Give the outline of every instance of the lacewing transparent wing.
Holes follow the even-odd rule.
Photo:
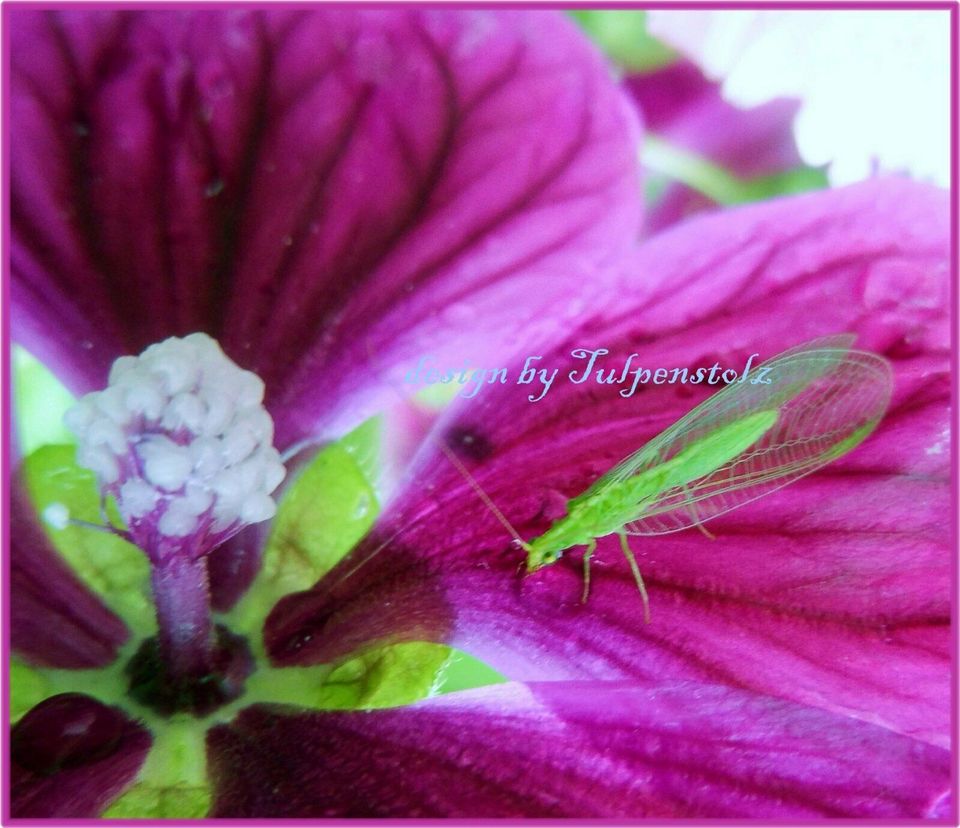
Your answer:
[[[638,504],[634,515],[625,522],[625,532],[635,535],[657,535],[683,530],[736,508],[784,486],[820,468],[854,448],[874,430],[889,405],[893,385],[890,364],[878,355],[850,349],[853,337],[843,336],[817,340],[787,351],[764,364],[770,384],[734,383],[719,391],[597,481],[579,500],[586,500],[612,486],[618,486],[671,462],[682,467],[695,448],[701,464],[713,469],[697,478],[661,489]],[[762,435],[730,460],[722,449],[717,435],[732,432],[731,426],[748,418],[761,422]],[[712,451],[718,458],[714,467],[708,462]]]

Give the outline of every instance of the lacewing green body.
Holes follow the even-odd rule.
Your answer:
[[[639,587],[649,621],[648,601],[643,581],[627,540],[627,535],[658,535],[700,526],[713,518],[778,489],[821,468],[854,448],[874,430],[888,407],[893,386],[890,364],[879,355],[851,349],[855,337],[844,335],[811,341],[763,363],[765,383],[742,381],[720,390],[595,482],[587,491],[568,502],[567,513],[543,534],[522,545],[527,554],[527,570],[532,571],[555,562],[568,547],[586,545],[584,600],[589,590],[589,561],[599,537],[616,534]]]

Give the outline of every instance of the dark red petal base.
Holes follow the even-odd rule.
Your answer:
[[[246,639],[231,632],[219,624],[216,628],[217,641],[214,656],[214,670],[209,674],[185,680],[175,680],[168,673],[161,658],[158,640],[155,636],[145,640],[127,665],[126,671],[130,679],[129,693],[134,699],[164,716],[170,716],[178,712],[186,712],[198,716],[204,716],[239,697],[243,693],[245,680],[253,670],[253,658]]]
[[[81,694],[67,693],[48,698],[29,711],[11,730],[11,815],[16,818],[71,818],[94,817],[133,780],[145,759],[152,740],[147,730],[126,717],[122,711]]]

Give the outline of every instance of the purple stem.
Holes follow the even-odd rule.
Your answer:
[[[200,557],[191,561],[190,557],[173,554],[161,563],[152,564],[152,582],[159,632],[160,652],[166,667],[168,677],[174,684],[185,683],[210,675],[213,671],[215,642],[210,611],[210,597],[206,557]]]

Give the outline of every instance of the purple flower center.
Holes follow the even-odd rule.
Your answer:
[[[133,696],[167,715],[182,709],[201,715],[238,696],[253,664],[245,642],[225,629],[214,629],[211,619],[207,554],[246,526],[272,518],[277,509],[271,494],[285,477],[285,468],[273,444],[273,422],[263,405],[264,384],[255,374],[238,368],[209,336],[199,333],[183,338],[171,338],[147,348],[139,357],[124,356],[114,362],[106,390],[85,395],[67,415],[67,424],[78,436],[78,462],[95,472],[103,499],[113,498],[127,529],[118,533],[143,550],[152,565],[152,584],[160,635],[144,643],[128,667]],[[47,517],[62,521],[68,516],[55,512]]]

